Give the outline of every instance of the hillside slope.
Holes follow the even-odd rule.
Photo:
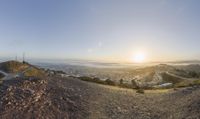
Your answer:
[[[55,118],[78,119],[145,119],[169,119],[196,118],[200,117],[199,110],[200,112],[200,87],[186,88],[175,91],[171,90],[164,90],[146,91],[145,94],[138,94],[135,90],[125,89],[109,86],[100,85],[81,81],[75,78],[48,77],[45,79],[34,81],[16,81],[14,84],[10,81],[5,82],[4,86],[1,87],[0,100],[0,118],[8,119],[9,118],[14,118],[18,119],[25,118],[48,118],[52,119]]]

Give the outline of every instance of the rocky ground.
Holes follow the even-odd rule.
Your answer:
[[[27,80],[13,80],[5,81],[0,87],[0,118],[5,119],[15,118],[16,119],[29,119],[27,118],[36,119],[56,119],[54,118],[63,119],[196,119],[200,118],[200,87],[193,87],[175,90],[167,90],[145,91],[145,94],[139,94],[134,90],[102,85],[80,81],[80,80],[72,78],[50,77],[45,78],[47,79],[29,81]]]

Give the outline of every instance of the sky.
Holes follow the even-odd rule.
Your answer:
[[[185,60],[200,60],[200,1],[198,0],[0,0],[0,57],[21,57],[24,51],[27,58],[50,59],[77,59],[105,61],[115,61],[126,62],[130,61],[131,57],[138,57],[137,52],[139,55],[145,55],[146,61],[162,61]]]

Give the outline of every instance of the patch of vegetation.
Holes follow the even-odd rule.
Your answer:
[[[136,80],[132,80],[132,84],[124,83],[123,79],[120,80],[118,84],[116,82],[109,79],[103,80],[98,79],[100,78],[93,78],[85,76],[83,77],[78,77],[80,80],[85,81],[92,82],[100,84],[108,85],[113,86],[117,86],[122,88],[135,89],[139,89],[139,87],[135,81]]]
[[[144,89],[137,89],[136,93],[144,94],[145,93]]]
[[[120,79],[120,85],[122,85],[124,83],[123,79]]]
[[[83,76],[85,77],[79,77],[80,80],[91,82],[102,84],[106,85],[110,85],[114,86],[115,84],[115,82],[109,79],[104,80],[106,81],[101,80],[98,78],[94,78]]]
[[[175,84],[179,83],[183,81],[183,79],[166,74],[168,73],[163,73],[162,75],[163,79],[166,83],[170,83]]]
[[[93,78],[85,76],[83,77],[79,77],[80,80],[92,82],[101,83],[104,81],[99,80],[101,79],[95,78]]]
[[[131,81],[132,85],[132,88],[137,89],[139,89],[139,87],[136,82],[137,81],[133,80]]]
[[[196,80],[189,80],[183,81],[174,85],[175,88],[187,87],[191,86],[200,85],[200,79]]]
[[[196,72],[199,70],[195,71],[188,71],[180,69],[176,69],[175,72],[176,70],[176,75],[177,75],[188,78],[200,78],[200,72]]]
[[[194,71],[191,71],[187,74],[192,78],[199,78],[200,77],[200,73],[198,73]]]
[[[109,79],[106,79],[104,82],[104,84],[109,85],[115,85],[115,82]]]
[[[63,71],[62,71],[58,70],[60,71],[55,71],[55,74],[67,74]]]
[[[119,84],[118,86],[122,88],[125,88],[134,89],[132,85],[130,84],[125,83],[123,84]]]
[[[136,89],[140,88],[139,87],[136,82],[135,80],[130,81],[133,82],[131,84],[127,83],[124,83],[123,79],[122,78],[119,82],[118,86],[122,88]]]
[[[34,68],[32,68],[24,73],[24,76],[27,77],[43,77],[44,76],[44,72],[42,70],[32,67]]]

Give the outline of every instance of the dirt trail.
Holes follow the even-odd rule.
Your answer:
[[[19,119],[24,118],[35,118],[40,119],[45,118],[54,119],[52,118],[65,119],[183,119],[195,119],[200,117],[200,87],[195,87],[191,88],[181,89],[177,91],[170,90],[169,92],[153,91],[149,91],[144,94],[137,94],[134,90],[124,89],[85,82],[72,78],[51,77],[47,79],[35,81],[20,81],[14,83],[8,82],[4,83],[4,86],[1,86],[0,114],[0,118],[8,119],[11,118],[15,118]]]

